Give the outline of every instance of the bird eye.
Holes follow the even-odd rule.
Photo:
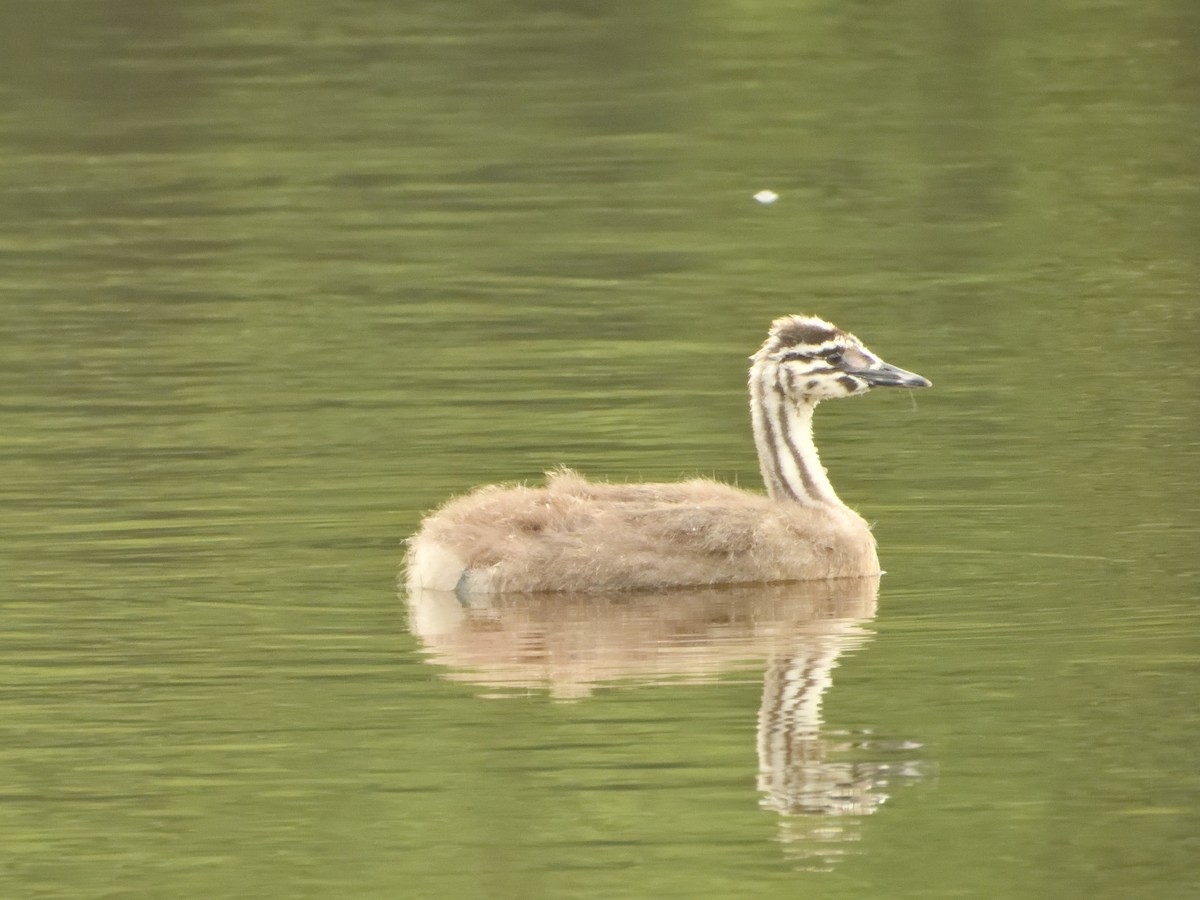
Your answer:
[[[830,365],[836,366],[841,365],[844,360],[843,354],[840,352],[829,353],[825,358]]]

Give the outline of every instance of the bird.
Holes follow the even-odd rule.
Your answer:
[[[425,517],[407,546],[406,579],[416,589],[453,591],[462,598],[473,594],[626,591],[705,585],[764,583],[878,576],[880,570],[875,540],[866,521],[838,498],[819,459],[812,431],[813,412],[820,401],[861,395],[876,387],[921,388],[932,385],[927,378],[886,363],[853,335],[814,315],[789,315],[774,319],[762,347],[751,356],[748,384],[752,427],[766,495],[703,478],[671,483],[616,483],[589,481],[567,467],[550,472],[545,486],[489,485],[450,500]]]

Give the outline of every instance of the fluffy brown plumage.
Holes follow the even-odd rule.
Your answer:
[[[547,487],[485,487],[449,502],[428,519],[412,545],[409,566],[426,588],[472,592],[600,591],[698,584],[781,581],[877,574],[879,570],[873,537],[863,519],[847,508],[816,508],[774,502],[767,497],[706,479],[675,483],[627,485],[589,482],[570,470],[552,472]]]

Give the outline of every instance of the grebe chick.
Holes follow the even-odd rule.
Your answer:
[[[749,379],[751,416],[766,496],[702,478],[678,483],[611,484],[590,482],[567,469],[551,473],[546,487],[487,486],[450,501],[429,515],[411,540],[407,559],[409,583],[425,589],[475,593],[626,590],[692,585],[787,581],[879,575],[875,543],[866,522],[837,497],[818,458],[812,435],[812,414],[819,401],[862,394],[874,387],[928,387],[929,380],[883,362],[854,336],[817,317],[793,315],[774,320],[764,345],[752,357]]]

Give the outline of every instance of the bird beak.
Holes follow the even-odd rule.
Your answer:
[[[881,363],[871,368],[847,370],[851,374],[864,379],[873,386],[879,386],[915,388],[931,387],[931,381],[919,375],[885,363]]]

